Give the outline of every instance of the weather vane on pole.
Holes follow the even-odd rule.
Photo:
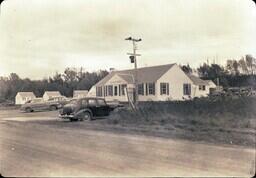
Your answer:
[[[134,82],[135,88],[135,93],[134,102],[135,108],[137,108],[138,102],[138,79],[137,64],[137,56],[141,56],[140,54],[136,54],[137,46],[136,47],[136,42],[139,42],[143,40],[141,38],[137,39],[130,37],[124,39],[127,40],[132,41],[133,45],[133,53],[126,53],[128,54],[132,64],[133,63],[134,63],[135,73],[135,78],[134,76],[135,80]]]

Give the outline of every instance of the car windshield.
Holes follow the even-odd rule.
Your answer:
[[[37,103],[43,101],[40,99],[35,99],[30,102],[32,103]]]
[[[89,105],[94,106],[96,105],[96,100],[94,99],[89,99],[88,102]]]
[[[72,100],[71,99],[70,104],[77,104],[77,100]]]

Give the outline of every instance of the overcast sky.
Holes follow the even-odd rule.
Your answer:
[[[124,0],[61,0],[57,1],[49,0],[8,0],[3,2],[1,6],[0,29],[0,76],[6,76],[13,71],[23,78],[28,77],[34,79],[39,79],[53,75],[56,71],[63,72],[66,67],[83,67],[90,72],[100,69],[108,69],[113,67],[117,69],[133,68],[126,53],[132,51],[132,43],[123,39],[130,36],[143,39],[138,44],[138,53],[143,54],[138,60],[138,67],[172,63],[188,63],[193,66],[197,66],[205,61],[208,56],[210,61],[216,58],[218,63],[224,63],[225,59],[230,58],[238,59],[245,54],[256,56],[256,8],[253,1],[247,0]]]

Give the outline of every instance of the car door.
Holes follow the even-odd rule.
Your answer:
[[[104,99],[97,99],[98,111],[100,116],[105,116],[109,115],[109,107],[106,103]]]
[[[40,99],[35,99],[31,101],[31,108],[34,110],[38,110],[36,111],[42,110],[42,103]]]
[[[88,107],[92,112],[93,116],[97,116],[96,117],[100,116],[99,109],[99,105],[98,107],[96,99],[90,99],[92,98],[88,99]]]
[[[41,110],[45,110],[49,109],[49,105],[47,101],[46,101],[40,100],[42,101],[39,101],[38,105],[40,109]]]
[[[41,109],[44,110],[49,110],[51,105],[54,103],[55,103],[53,98],[48,99],[50,100],[45,101],[41,101]]]

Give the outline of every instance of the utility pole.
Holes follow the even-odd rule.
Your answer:
[[[134,63],[135,77],[134,76],[135,80],[134,81],[135,91],[134,104],[135,108],[137,108],[138,102],[138,79],[137,64],[137,56],[141,56],[140,54],[136,54],[137,46],[136,47],[136,42],[142,41],[140,40],[142,39],[137,39],[130,37],[129,37],[124,40],[127,40],[132,41],[133,47],[133,53],[127,53],[129,56],[132,64],[133,63]]]

